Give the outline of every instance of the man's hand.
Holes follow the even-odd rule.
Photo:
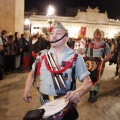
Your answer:
[[[31,98],[32,99],[31,95],[29,91],[24,91],[23,98],[24,101],[30,103]]]
[[[66,97],[66,101],[69,100],[70,102],[77,103],[80,101],[82,94],[81,96],[80,92],[70,91],[68,91]]]
[[[30,87],[31,87],[34,80],[34,72],[35,71],[31,70],[28,75],[27,79],[26,80],[25,87],[23,95],[23,100],[27,102],[31,102],[30,101],[32,97],[30,93]]]

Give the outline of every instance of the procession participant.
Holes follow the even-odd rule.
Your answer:
[[[51,47],[49,50],[45,50],[41,53],[40,57],[37,57],[41,63],[40,70],[37,69],[37,72],[41,71],[40,72],[40,85],[39,89],[41,93],[41,97],[40,97],[42,105],[43,103],[44,105],[47,100],[47,102],[51,100],[50,98],[53,97],[51,98],[55,99],[63,95],[66,95],[65,101],[69,100],[70,102],[77,103],[80,101],[82,96],[87,92],[88,92],[91,86],[91,80],[89,77],[89,73],[85,65],[83,58],[79,55],[77,56],[72,49],[68,47],[66,43],[67,43],[68,40],[67,31],[65,28],[59,21],[55,20],[52,25],[50,34],[49,38],[50,44],[51,42]],[[28,75],[26,82],[24,91],[23,98],[26,102],[30,102],[29,96],[31,96],[30,92],[30,88],[32,85],[34,81],[34,75],[36,70],[35,67],[35,63],[33,63],[32,69]],[[81,87],[80,85],[77,91],[73,91],[75,90],[75,81],[77,77],[79,81],[83,83],[82,84]],[[55,84],[55,81],[57,78],[57,82]],[[57,89],[60,87],[62,89]],[[75,65],[75,69],[74,67]]]
[[[85,59],[86,65],[88,69],[91,74],[90,73],[90,77],[92,81],[92,86],[90,92],[90,96],[88,100],[91,103],[93,103],[97,101],[97,96],[96,96],[99,91],[100,87],[100,79],[102,75],[105,65],[105,63],[111,59],[110,49],[107,43],[103,42],[101,39],[101,33],[99,29],[96,29],[94,33],[94,39],[91,43],[90,41],[86,46],[86,49],[84,49],[81,51],[79,51],[80,54],[84,54],[85,52],[86,56]]]

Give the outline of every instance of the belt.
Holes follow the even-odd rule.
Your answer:
[[[43,95],[43,100],[48,100],[52,101],[60,97],[58,96],[51,96],[41,93],[42,97]]]

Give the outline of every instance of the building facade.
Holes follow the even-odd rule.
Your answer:
[[[99,28],[102,32],[104,37],[107,38],[113,38],[116,34],[120,32],[120,21],[118,20],[109,19],[107,15],[107,12],[103,13],[100,13],[98,8],[93,9],[89,7],[88,8],[87,10],[86,8],[86,12],[78,10],[77,15],[75,17],[71,17],[53,16],[49,17],[51,16],[35,15],[31,15],[29,18],[31,22],[30,26],[30,30],[32,34],[38,32],[42,32],[42,28],[45,27],[49,28],[50,25],[48,21],[51,19],[51,21],[55,19],[59,20],[67,29],[69,34],[69,37],[78,38],[78,36],[85,36],[91,38],[93,38],[93,34],[96,29]]]

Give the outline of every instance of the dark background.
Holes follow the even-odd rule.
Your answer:
[[[117,16],[120,16],[120,0],[25,0],[25,11],[28,11],[32,9],[33,8],[35,8],[41,12],[45,12],[47,15],[47,10],[49,5],[54,5],[56,11],[56,15],[64,16],[66,12],[67,7],[83,7],[88,8],[89,5],[92,8],[94,8],[98,6],[98,7],[100,11],[100,12],[104,12],[107,11],[108,15],[108,17],[112,19],[116,19]]]

